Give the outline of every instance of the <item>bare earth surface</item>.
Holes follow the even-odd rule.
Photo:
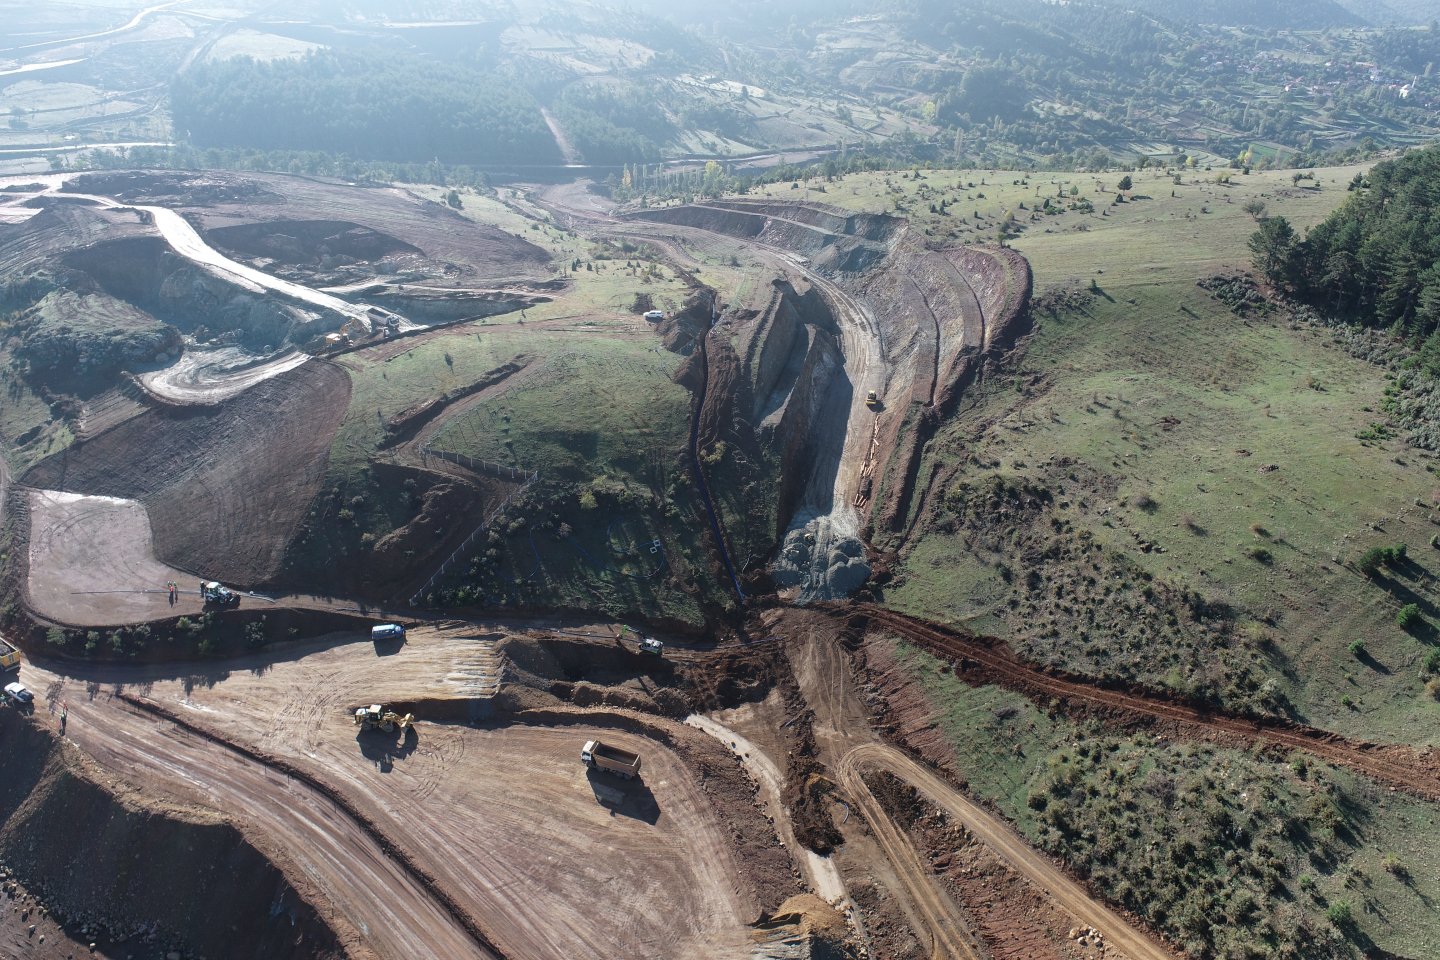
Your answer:
[[[128,420],[85,443],[53,455],[27,471],[22,482],[33,488],[139,500],[149,509],[155,554],[170,566],[245,587],[264,582],[278,571],[285,547],[323,479],[331,440],[349,402],[349,379],[338,366],[314,360],[263,381],[225,402],[176,410],[154,409]],[[144,578],[123,584],[131,590],[163,587],[165,576],[157,582]],[[167,616],[163,594],[153,616]],[[118,548],[128,553],[137,548],[117,540]]]
[[[195,574],[164,565],[155,558],[147,510],[139,501],[46,490],[30,490],[29,603],[36,612],[55,621],[80,626],[100,626],[149,619],[163,609],[175,614],[195,614],[202,611]],[[177,606],[169,607],[165,584],[173,579],[187,587]]]
[[[210,404],[232,397],[267,379],[285,373],[311,359],[308,355],[295,350],[262,363],[242,363],[248,356],[236,348],[223,348],[215,351],[195,350],[187,351],[173,364],[161,370],[141,375],[139,379],[146,390],[166,400],[188,404]]]
[[[916,787],[1028,880],[1030,884],[1075,918],[1076,926],[1094,926],[1110,946],[1112,955],[1137,960],[1175,960],[1173,952],[1138,930],[1017,837],[1010,825],[972,802],[952,785],[877,738],[870,726],[868,714],[855,689],[846,656],[825,629],[808,632],[799,621],[793,627],[800,642],[790,650],[796,678],[816,714],[815,729],[817,744],[875,831],[875,838],[928,928],[935,955],[976,955],[972,945],[968,954],[943,952],[963,949],[963,942],[970,939],[960,928],[952,897],[941,889],[931,870],[920,865],[913,845],[889,819],[859,775],[865,769],[884,769]]]
[[[412,899],[423,909],[427,898],[378,872],[375,886],[360,890],[351,871],[382,867],[333,815],[324,829],[335,834],[322,846],[305,837],[313,825],[298,787],[275,788],[275,774],[112,699],[121,688],[182,715],[198,726],[293,764],[342,791],[387,836],[439,881],[506,955],[518,957],[747,957],[746,925],[756,909],[739,894],[731,842],[684,762],[657,742],[610,726],[603,715],[560,726],[522,723],[480,727],[420,721],[408,734],[357,733],[349,718],[355,706],[372,702],[418,702],[482,690],[496,671],[494,645],[503,633],[462,626],[416,630],[398,651],[378,650],[367,641],[313,646],[276,664],[257,658],[177,677],[174,669],[108,668],[75,680],[26,665],[24,682],[70,704],[69,736],[113,771],[136,771],[239,820],[248,833],[270,838],[263,848],[294,849],[304,871],[382,956],[476,956],[473,944],[461,950],[449,924],[432,917],[418,925],[402,915]],[[643,754],[643,780],[629,783],[586,771],[577,758],[580,744],[594,736]],[[604,804],[610,790],[625,795],[617,807]]]

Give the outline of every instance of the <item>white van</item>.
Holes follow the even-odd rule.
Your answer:
[[[372,627],[371,636],[372,641],[377,641],[397,638],[402,639],[405,637],[405,629],[403,625],[391,623],[377,625]]]

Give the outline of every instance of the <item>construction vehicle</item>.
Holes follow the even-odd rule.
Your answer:
[[[353,721],[354,725],[362,727],[362,730],[379,730],[392,733],[395,729],[405,730],[415,721],[412,713],[402,715],[379,704],[374,704],[367,707],[360,707],[355,710]]]
[[[583,745],[580,756],[582,763],[591,768],[609,771],[627,779],[637,776],[641,765],[641,760],[638,755],[618,748],[608,746],[597,740],[590,740]]]
[[[872,390],[868,392],[865,403],[869,408],[874,409],[879,406],[880,402],[876,391]]]
[[[20,655],[16,648],[7,641],[0,637],[0,670],[18,669],[20,662]]]
[[[218,582],[202,582],[200,589],[202,600],[206,606],[234,607],[239,605],[241,596]]]
[[[640,652],[658,656],[663,653],[664,643],[652,637],[641,637],[639,645]]]

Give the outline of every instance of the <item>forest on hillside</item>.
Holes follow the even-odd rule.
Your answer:
[[[247,58],[201,63],[179,74],[172,84],[171,103],[175,127],[198,147],[243,147],[258,150],[320,151],[369,159],[474,164],[502,162],[559,163],[559,153],[536,103],[525,88],[497,74],[462,63],[442,62],[402,53],[359,50],[340,53],[322,50],[297,59],[262,62]]]
[[[1283,216],[1265,219],[1250,242],[1256,265],[1273,282],[1330,315],[1366,326],[1390,330],[1419,346],[1418,360],[1428,373],[1440,375],[1440,147],[1429,147],[1377,164],[1367,176],[1357,176],[1350,186],[1351,196],[1335,213],[1300,238]]]

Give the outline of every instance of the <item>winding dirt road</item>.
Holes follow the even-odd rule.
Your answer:
[[[854,749],[842,759],[836,771],[840,782],[871,829],[873,838],[883,851],[904,887],[912,907],[922,916],[930,934],[932,945],[931,956],[937,960],[960,958],[967,960],[984,960],[987,954],[955,900],[943,889],[904,833],[885,811],[863,780],[857,758],[863,759],[869,749],[886,749],[873,744]]]
[[[1082,924],[1093,926],[1130,960],[1175,960],[1174,955],[1067,877],[1045,857],[1028,846],[1005,821],[978,806],[944,780],[878,739],[871,727],[868,712],[856,692],[848,659],[835,640],[835,631],[820,617],[793,628],[797,642],[788,649],[800,688],[815,714],[814,731],[821,758],[835,771],[841,785],[863,815],[909,899],[922,919],[936,956],[987,956],[951,894],[941,887],[906,836],[884,810],[862,779],[864,769],[884,769],[916,787],[947,811],[1036,888]]]

